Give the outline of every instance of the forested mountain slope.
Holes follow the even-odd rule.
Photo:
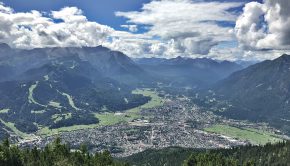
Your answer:
[[[251,66],[247,68],[234,73],[225,79],[219,82],[210,90],[214,91],[210,93],[211,98],[228,101],[230,106],[223,114],[234,118],[245,119],[256,121],[265,121],[286,131],[290,131],[290,119],[289,121],[290,113],[289,114],[290,106],[290,56],[285,54],[278,58],[273,60],[268,60]]]

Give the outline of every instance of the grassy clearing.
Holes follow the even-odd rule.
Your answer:
[[[62,108],[61,104],[57,102],[53,101],[50,101],[48,105],[56,108]]]
[[[67,97],[67,98],[69,102],[70,106],[76,110],[82,110],[76,107],[74,102],[72,96],[69,95],[69,94],[62,92],[61,94],[66,97]]]
[[[269,142],[273,142],[271,143],[277,142],[282,140],[279,138],[274,134],[270,133],[266,131],[262,131],[254,129],[244,128],[239,128],[226,125],[215,125],[209,128],[205,128],[204,130],[208,132],[211,132],[227,136],[234,138],[240,139],[241,140],[245,140],[249,141],[253,144],[258,144],[263,145]]]
[[[37,134],[40,135],[46,136],[50,135],[54,135],[58,134],[62,132],[74,131],[76,130],[87,129],[94,128],[98,126],[97,124],[93,125],[76,125],[67,127],[63,127],[56,129],[50,129],[47,127],[45,127],[38,131]]]
[[[39,110],[35,111],[37,110],[32,110],[31,113],[34,114],[42,114],[46,112],[46,110]]]
[[[1,123],[2,123],[7,127],[11,129],[14,133],[22,138],[28,138],[29,136],[29,134],[27,134],[23,132],[22,132],[15,127],[14,123],[8,122],[6,122],[1,119],[0,118]]]
[[[151,100],[143,105],[138,107],[133,108],[126,111],[125,112],[126,114],[134,119],[139,118],[140,116],[140,114],[139,114],[142,109],[148,109],[162,106],[164,104],[164,100],[160,97],[159,97],[157,92],[156,91],[152,91],[149,89],[138,89],[131,92],[134,94],[142,94],[143,96],[147,96],[151,97]]]
[[[47,75],[44,76],[45,81],[48,81],[49,80],[49,76]]]
[[[36,83],[30,86],[29,89],[28,99],[29,103],[31,103],[41,106],[46,107],[46,106],[39,103],[34,99],[33,94],[34,91],[37,87],[39,82],[37,80]]]
[[[50,129],[47,127],[45,127],[41,129],[37,132],[37,135],[46,136],[54,135],[58,134],[62,132],[75,131],[75,130],[88,129],[98,127],[98,124],[94,124],[90,125],[76,125],[67,127],[63,127],[56,129]]]
[[[157,92],[156,91],[152,91],[149,89],[138,89],[131,92],[134,94],[142,94],[143,96],[147,96],[151,97],[151,100],[147,103],[141,106],[140,107],[144,109],[148,109],[158,107],[163,105],[164,103],[163,99],[160,97],[159,97]]]
[[[126,116],[123,114],[118,115],[114,113],[98,113],[94,115],[99,119],[99,122],[100,120],[99,125],[102,126],[112,125],[127,121],[128,120]]]
[[[141,110],[144,109],[148,109],[158,107],[163,105],[164,103],[163,99],[162,98],[158,96],[158,93],[149,89],[138,89],[131,92],[134,94],[142,94],[143,96],[147,96],[151,97],[151,100],[143,105],[130,109],[127,110],[120,114],[112,113],[107,113],[109,112],[103,113],[98,113],[94,115],[100,120],[100,123],[99,123],[101,126],[112,125],[123,122],[127,122],[131,121],[135,119],[141,118],[140,113]]]
[[[63,119],[64,116],[64,119],[68,119],[72,117],[72,114],[71,113],[67,113],[65,114],[54,114],[51,118],[53,119],[55,123]]]
[[[2,109],[1,111],[0,109],[0,113],[9,113],[7,112],[11,109]]]

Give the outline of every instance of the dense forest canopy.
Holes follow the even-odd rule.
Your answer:
[[[214,149],[210,150],[200,149],[193,149],[173,147],[163,149],[159,150],[148,150],[128,157],[124,159],[127,162],[134,165],[144,165],[165,166],[163,165],[178,166],[182,165],[185,166],[268,166],[273,165],[278,166],[285,166],[289,165],[290,161],[290,142],[288,141],[286,142],[281,142],[274,144],[267,144],[263,146],[258,146],[248,145],[244,146],[234,147],[230,149]]]

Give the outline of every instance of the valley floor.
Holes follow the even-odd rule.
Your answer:
[[[91,128],[75,130],[65,132],[61,132],[55,135],[49,135],[35,136],[35,139],[27,139],[19,143],[23,147],[36,145],[42,147],[53,141],[56,137],[60,137],[63,141],[69,143],[74,149],[83,144],[87,144],[91,152],[101,151],[105,149],[109,149],[114,157],[120,157],[128,156],[151,148],[158,149],[173,146],[196,148],[227,148],[234,146],[249,144],[264,144],[268,142],[276,142],[288,138],[277,130],[264,123],[252,123],[245,121],[240,121],[224,118],[207,111],[202,110],[192,102],[186,96],[180,97],[172,96],[167,94],[161,99],[156,93],[148,90],[138,90],[134,93],[145,93],[153,98],[149,104],[121,113],[108,113],[103,116],[103,125],[97,126]],[[129,119],[124,119],[126,114],[131,115]]]

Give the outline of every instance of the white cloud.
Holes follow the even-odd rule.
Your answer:
[[[158,44],[159,40],[153,40],[152,36],[144,34],[135,34],[125,31],[117,31],[107,26],[96,23],[97,22],[88,21],[81,10],[75,7],[66,7],[58,11],[53,11],[47,14],[36,11],[27,12],[25,13],[15,12],[10,8],[0,4],[0,42],[8,43],[11,47],[29,49],[33,48],[54,47],[70,47],[93,46],[103,45],[111,49],[121,51],[132,57],[135,56],[144,56],[157,53],[157,49],[153,49],[153,45]],[[131,26],[131,25],[127,27],[133,31],[137,30],[137,26]]]
[[[0,41],[8,44],[13,47],[30,49],[31,48],[52,47],[61,46],[59,47],[78,46],[76,47],[85,46],[95,46],[100,45],[106,41],[108,36],[112,33],[113,29],[107,26],[98,24],[99,23],[88,21],[84,15],[83,15],[81,10],[75,7],[66,7],[58,11],[52,11],[49,17],[45,16],[41,13],[37,11],[33,11],[24,13],[18,12],[20,13],[15,12],[10,8],[0,4]],[[55,19],[63,20],[59,22],[55,22]]]
[[[234,13],[229,12],[229,9],[242,5],[241,3],[221,2],[197,2],[189,0],[153,0],[142,7],[141,11],[123,12],[117,12],[116,15],[124,17],[128,19],[128,24],[120,26],[129,30],[127,31],[117,31],[108,26],[89,21],[81,10],[75,7],[66,7],[58,11],[52,11],[48,13],[43,13],[38,11],[22,12],[16,12],[11,8],[0,2],[0,41],[8,44],[13,47],[26,49],[42,47],[74,47],[103,45],[111,49],[121,51],[132,57],[149,57],[156,56],[169,58],[179,56],[202,57],[207,57],[221,60],[226,59],[234,60],[241,59],[247,60],[254,59],[271,59],[283,53],[289,53],[290,37],[290,29],[289,2],[284,0],[278,0],[274,1],[266,0],[263,4],[255,2],[248,3],[245,7],[243,14],[239,17],[235,28],[219,26],[217,21],[226,22],[235,22],[238,16]],[[219,47],[220,43],[229,42],[236,40],[236,36],[242,47],[238,49],[236,46],[225,48]],[[142,28],[148,28],[146,32],[141,34],[135,33]],[[263,49],[271,49],[266,51]]]
[[[126,28],[131,32],[137,32],[138,30],[138,26],[136,25],[121,25],[121,27]]]
[[[231,28],[218,26],[217,21],[221,21],[225,22],[230,21],[234,22],[237,16],[233,13],[229,12],[228,9],[229,9],[243,5],[241,3],[223,2],[194,2],[190,0],[155,0],[143,5],[142,11],[122,12],[116,12],[116,15],[124,17],[128,19],[128,23],[131,23],[150,26],[147,34],[153,37],[156,36],[160,37],[163,44],[163,49],[165,55],[180,53],[184,55],[203,54],[205,55],[209,53],[210,49],[222,41],[232,40],[234,36],[230,32]],[[170,49],[170,45],[174,47]],[[158,53],[162,53],[159,50]]]
[[[87,22],[87,20],[85,16],[83,14],[82,10],[79,9],[75,7],[66,7],[64,8],[59,11],[52,11],[51,15],[52,15],[53,18],[57,19],[61,19],[65,22],[70,22],[74,23],[83,22]]]
[[[0,12],[5,13],[10,13],[14,11],[9,7],[4,6],[4,5],[1,1],[0,3]]]
[[[235,29],[236,35],[242,47],[247,50],[261,50],[265,49],[280,50],[290,50],[290,4],[289,0],[265,0],[264,3],[252,2],[245,5],[243,13],[237,20]]]

